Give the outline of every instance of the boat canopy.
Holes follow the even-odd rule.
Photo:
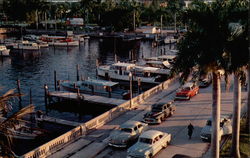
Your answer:
[[[107,81],[103,80],[93,79],[86,79],[88,80],[79,81],[77,82],[81,82],[83,84],[93,85],[98,86],[106,86],[110,87],[120,84],[117,82]]]
[[[136,64],[122,62],[119,62],[112,64],[112,66],[117,67],[134,67],[135,65]]]

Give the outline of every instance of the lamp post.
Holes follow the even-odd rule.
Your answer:
[[[132,76],[133,78],[131,71],[129,74],[130,88],[130,110],[132,107],[132,100],[133,96],[132,91]]]

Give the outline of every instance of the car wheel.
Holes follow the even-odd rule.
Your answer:
[[[152,154],[151,153],[148,155],[147,156],[146,158],[152,158]]]

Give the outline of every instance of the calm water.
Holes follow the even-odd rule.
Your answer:
[[[80,44],[80,47],[68,48],[55,48],[51,47],[42,49],[40,56],[31,58],[8,58],[0,59],[0,88],[1,86],[0,95],[12,88],[16,88],[16,81],[18,78],[21,82],[21,90],[25,95],[22,99],[22,106],[25,106],[29,104],[29,92],[32,88],[32,97],[33,103],[36,107],[36,110],[41,110],[45,111],[43,85],[48,83],[49,90],[54,91],[54,79],[53,75],[55,70],[57,71],[57,80],[76,80],[76,65],[79,64],[80,68],[80,76],[87,77],[96,78],[96,59],[100,59],[102,64],[109,64],[113,63],[115,58],[114,51],[115,49],[119,61],[129,61],[129,51],[135,50],[139,61],[142,61],[141,56],[148,57],[159,55],[161,49],[165,48],[166,50],[170,49],[168,45],[157,48],[151,48],[152,43],[142,41],[132,42],[128,43],[110,39],[90,39]],[[72,103],[68,109],[60,110],[49,110],[48,115],[68,120],[78,121],[82,122],[90,119],[96,115],[102,113],[99,111],[91,110],[90,105],[81,105],[87,108],[86,109],[82,107],[78,115],[69,109],[74,109],[75,103]],[[13,112],[20,109],[17,98],[12,101]]]

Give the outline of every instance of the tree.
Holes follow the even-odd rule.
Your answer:
[[[206,4],[202,2],[195,1],[190,8],[186,10],[183,14],[183,22],[188,24],[189,29],[184,38],[178,45],[179,52],[173,69],[173,73],[177,73],[182,72],[182,76],[185,80],[191,74],[193,67],[197,67],[199,71],[208,72],[212,71],[213,79],[213,94],[212,115],[213,121],[212,128],[211,153],[211,157],[218,158],[219,156],[219,142],[220,138],[219,131],[220,128],[219,123],[220,117],[221,91],[220,82],[221,70],[227,70],[228,62],[225,58],[224,54],[228,38],[230,34],[228,27],[228,23],[227,16],[225,16],[225,1],[217,1],[210,4]]]

